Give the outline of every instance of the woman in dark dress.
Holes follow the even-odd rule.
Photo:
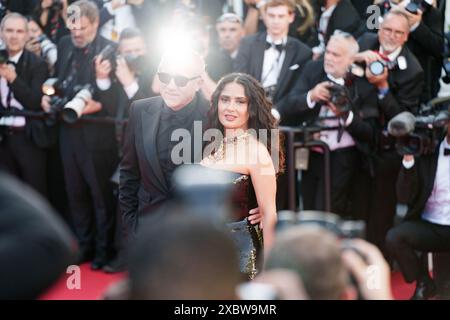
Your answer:
[[[266,97],[264,90],[256,80],[250,76],[245,74],[233,73],[221,79],[212,97],[211,104],[212,105],[210,119],[212,128],[219,130],[223,138],[216,141],[213,150],[210,154],[205,154],[201,164],[206,167],[218,170],[225,170],[233,173],[232,184],[232,193],[233,221],[228,224],[232,237],[235,241],[240,252],[241,271],[252,279],[260,269],[262,258],[259,253],[262,246],[267,254],[273,240],[276,217],[276,174],[283,165],[283,156],[278,147],[280,145],[276,119],[271,114],[272,105]],[[263,219],[259,228],[250,224],[247,219],[249,210],[258,206]]]

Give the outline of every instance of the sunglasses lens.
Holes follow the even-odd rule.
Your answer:
[[[174,79],[175,83],[177,86],[182,87],[186,86],[189,81],[189,79],[185,77],[181,76],[175,76]]]
[[[167,84],[170,82],[171,78],[172,78],[170,74],[166,73],[158,73],[158,75],[159,79],[162,83]]]

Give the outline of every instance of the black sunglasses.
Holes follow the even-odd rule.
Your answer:
[[[201,77],[199,76],[197,76],[190,78],[182,76],[174,76],[168,73],[160,72],[157,73],[157,74],[160,81],[165,84],[169,84],[172,79],[174,80],[176,86],[181,87],[183,87],[187,85],[189,81],[199,78]]]

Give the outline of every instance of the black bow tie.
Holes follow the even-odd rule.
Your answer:
[[[450,148],[444,148],[444,156],[449,156],[450,154]]]
[[[283,51],[285,46],[282,44],[276,44],[266,41],[266,50],[272,47],[279,51],[281,53]]]

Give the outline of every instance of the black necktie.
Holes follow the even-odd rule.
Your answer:
[[[450,154],[450,148],[445,148],[444,151],[444,156],[449,156]]]
[[[272,47],[279,51],[280,53],[281,55],[281,53],[284,49],[284,45],[282,44],[276,44],[266,41],[266,50]]]

